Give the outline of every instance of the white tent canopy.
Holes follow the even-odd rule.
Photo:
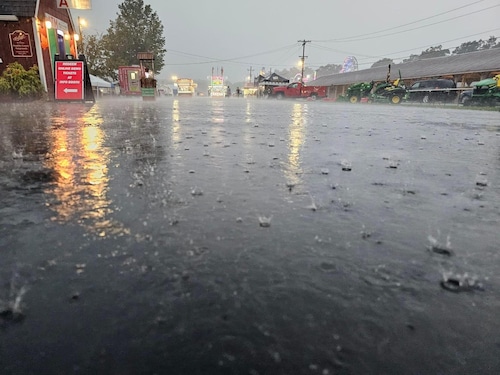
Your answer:
[[[96,88],[112,88],[112,84],[106,81],[105,80],[91,74],[90,73],[90,78],[92,86]]]

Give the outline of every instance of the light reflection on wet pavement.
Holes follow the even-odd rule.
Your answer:
[[[0,105],[0,247],[2,255],[0,270],[0,362],[6,374],[54,373],[97,374],[382,374],[422,373],[429,374],[497,374],[500,368],[499,228],[500,218],[500,118],[498,112],[403,106],[333,104],[324,102],[191,98],[161,98],[152,103],[138,99],[104,100],[91,107],[83,104]]]

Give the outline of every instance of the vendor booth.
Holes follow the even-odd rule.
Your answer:
[[[259,89],[258,90],[257,95],[266,97],[272,94],[273,87],[281,86],[285,86],[289,84],[290,80],[279,75],[275,73],[273,73],[267,77],[260,75],[255,78],[256,85]]]

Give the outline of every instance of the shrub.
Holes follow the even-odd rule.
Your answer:
[[[25,99],[30,98],[36,99],[41,97],[44,91],[39,75],[38,67],[35,65],[26,71],[22,65],[16,62],[15,62],[8,65],[0,78],[0,93],[9,94],[13,97]]]
[[[10,92],[10,86],[8,82],[4,77],[0,77],[0,94],[9,94]]]

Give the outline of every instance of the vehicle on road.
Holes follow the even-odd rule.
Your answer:
[[[285,86],[274,87],[272,91],[272,96],[278,99],[289,98],[310,98],[313,100],[320,98],[325,98],[327,95],[327,86],[308,86],[300,82],[295,82]]]
[[[197,85],[192,78],[177,78],[176,82],[178,89],[178,96],[187,96],[191,97],[195,96],[196,92]]]
[[[455,81],[448,79],[430,79],[428,80],[423,80],[415,82],[409,88],[405,99],[409,101],[425,103],[438,102],[450,102],[456,99],[457,95]]]

